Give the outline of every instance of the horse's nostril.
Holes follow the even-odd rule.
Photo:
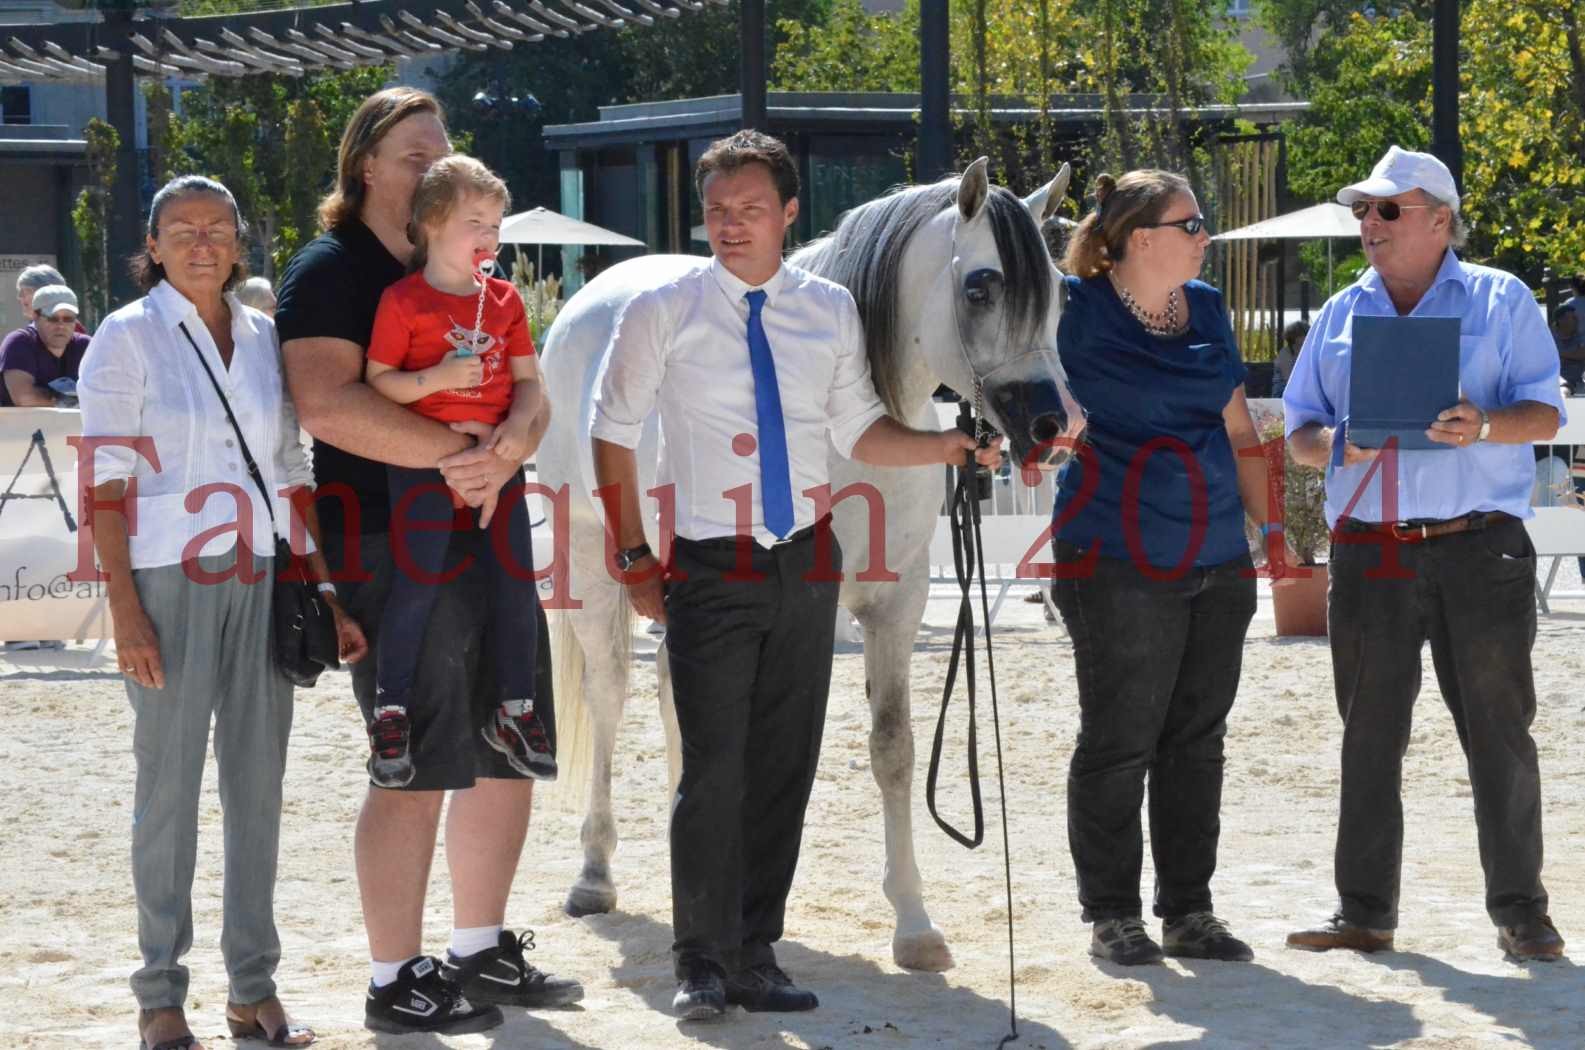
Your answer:
[[[1045,444],[1053,441],[1066,430],[1066,419],[1061,413],[1048,413],[1036,417],[1031,424],[1031,436],[1037,444]]]

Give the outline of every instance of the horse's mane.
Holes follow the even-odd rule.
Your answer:
[[[900,330],[898,306],[903,260],[909,241],[921,226],[957,201],[960,177],[952,176],[932,185],[906,187],[845,212],[832,234],[812,242],[793,255],[794,264],[847,287],[855,299],[864,329],[867,354],[875,389],[889,412],[898,417],[911,408],[900,403],[904,348],[898,345]],[[1049,254],[1036,224],[1021,200],[1003,187],[992,187],[985,207],[1004,274],[1004,308],[1009,346],[1025,346],[1043,322],[1054,296]]]

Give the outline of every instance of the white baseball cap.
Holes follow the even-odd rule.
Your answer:
[[[1450,171],[1442,161],[1432,154],[1405,150],[1393,144],[1374,167],[1369,178],[1340,189],[1335,197],[1340,204],[1349,205],[1362,197],[1389,198],[1415,189],[1419,189],[1452,207],[1457,213],[1460,200],[1457,187]]]
[[[59,311],[67,309],[74,318],[79,314],[78,300],[74,292],[65,285],[55,284],[43,287],[35,293],[32,303],[32,309],[48,317],[54,318]]]

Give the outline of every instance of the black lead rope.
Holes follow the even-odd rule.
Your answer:
[[[972,850],[984,842],[984,818],[977,754],[977,689],[974,655],[974,615],[971,585],[977,573],[979,581],[1000,801],[1006,898],[1009,977],[1009,1033],[998,1042],[998,1049],[1019,1038],[1017,1023],[1014,918],[1004,770],[981,529],[977,465],[971,450],[959,471],[948,508],[955,569],[961,595],[957,621],[927,775],[926,796],[928,810],[939,827],[960,844]],[[967,762],[974,831],[968,836],[941,817],[935,800],[947,717],[960,662],[964,670],[968,705]],[[975,422],[970,403],[962,400],[957,425],[966,433],[975,434]]]

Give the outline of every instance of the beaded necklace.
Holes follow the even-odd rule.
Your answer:
[[[1188,327],[1186,319],[1180,320],[1180,291],[1176,287],[1169,292],[1165,309],[1159,313],[1144,309],[1122,283],[1109,271],[1108,276],[1123,305],[1151,336],[1168,337],[1179,335]]]

